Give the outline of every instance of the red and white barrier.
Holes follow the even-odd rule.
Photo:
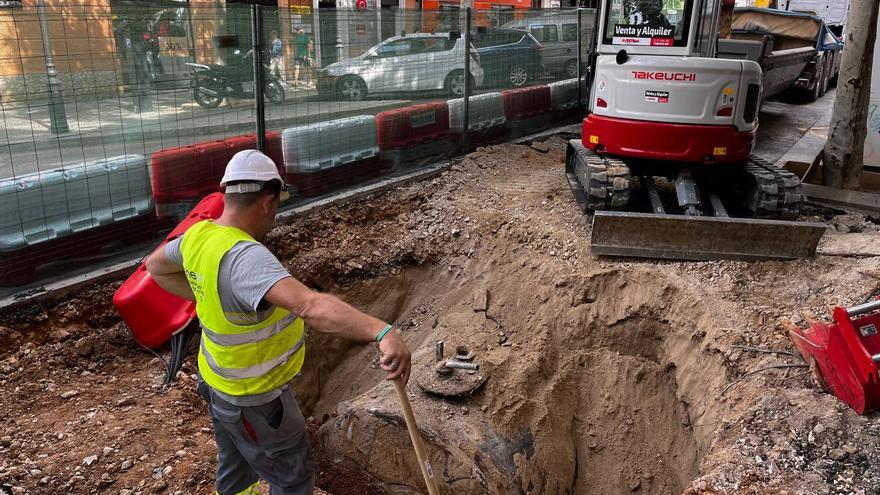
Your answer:
[[[450,134],[449,117],[449,106],[444,102],[433,102],[403,107],[381,112],[376,115],[377,135],[378,145],[381,150],[393,150],[407,148],[447,138]]]
[[[551,97],[550,88],[545,85],[539,85],[520,88],[503,90],[502,93],[505,115],[508,120],[518,120],[542,116],[551,110]]]

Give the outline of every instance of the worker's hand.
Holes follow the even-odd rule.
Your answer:
[[[379,345],[381,353],[380,364],[381,368],[387,372],[386,380],[392,380],[400,376],[403,383],[407,384],[411,369],[411,354],[405,343],[400,335],[399,330],[395,328],[383,337]]]

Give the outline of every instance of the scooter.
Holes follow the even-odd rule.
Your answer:
[[[232,62],[228,65],[187,63],[191,71],[191,86],[194,100],[203,108],[216,108],[227,98],[253,98],[255,91],[253,64],[253,49],[243,54],[236,48]],[[285,94],[280,78],[270,72],[268,64],[263,63],[263,67],[265,84],[264,95],[272,104],[282,104],[285,98]]]

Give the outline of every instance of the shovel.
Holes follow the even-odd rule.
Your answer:
[[[429,495],[440,495],[434,479],[433,471],[430,465],[422,439],[419,433],[413,411],[404,385],[399,377],[393,380],[404,414],[408,431],[416,454],[423,477],[427,486]]]

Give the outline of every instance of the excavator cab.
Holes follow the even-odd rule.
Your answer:
[[[719,3],[715,0],[603,0],[605,9],[600,16],[595,75],[589,116],[584,122],[585,145],[591,149],[616,156],[675,162],[681,164],[713,164],[740,163],[747,159],[754,148],[761,83],[761,67],[754,61],[715,59]]]
[[[602,0],[597,16],[596,49],[590,72],[590,98],[580,140],[569,141],[565,167],[572,190],[585,212],[593,216],[591,250],[594,254],[700,260],[725,259],[790,259],[813,256],[825,226],[820,224],[796,222],[803,199],[799,178],[753,156],[761,97],[762,71],[755,61],[716,58],[721,0]]]

